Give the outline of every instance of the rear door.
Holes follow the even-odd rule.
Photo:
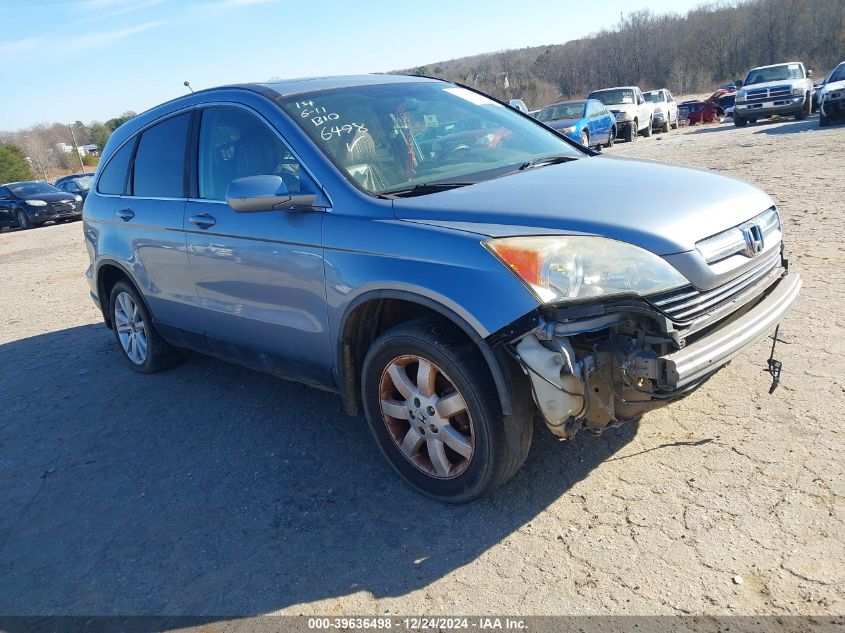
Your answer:
[[[131,271],[135,280],[141,287],[154,318],[162,324],[182,327],[193,323],[192,310],[196,303],[193,281],[189,271],[183,223],[186,200],[186,155],[192,112],[188,111],[164,119],[147,128],[118,152],[130,152],[128,178],[123,188],[124,194],[110,198],[115,243],[114,252]],[[114,158],[124,160],[126,156],[116,154]],[[104,173],[99,186],[103,187]]]
[[[322,236],[323,211],[318,209],[280,210],[238,214],[224,202],[227,188],[234,179],[259,175],[279,175],[291,193],[317,193],[319,189],[281,136],[260,114],[243,106],[213,105],[202,109],[196,141],[197,151],[192,200],[187,203],[186,226],[189,258],[211,352],[281,375],[291,375],[304,382],[325,383],[330,380],[332,357],[328,336]]]
[[[5,187],[0,187],[0,227],[12,226],[14,222],[13,204],[12,195],[9,189]]]

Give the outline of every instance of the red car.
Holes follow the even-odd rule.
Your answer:
[[[716,105],[710,102],[698,101],[687,101],[679,105],[679,119],[687,118],[689,126],[698,123],[712,123],[717,121],[719,116]]]

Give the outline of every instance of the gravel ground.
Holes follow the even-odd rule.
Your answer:
[[[781,389],[769,397],[765,340],[731,364],[690,398],[598,438],[585,434],[561,444],[542,428],[523,472],[492,497],[466,507],[446,507],[411,492],[384,463],[361,421],[344,416],[337,397],[199,356],[162,375],[140,376],[126,368],[89,297],[83,275],[87,261],[79,223],[0,234],[0,614],[188,614],[239,615],[268,613],[391,614],[513,613],[518,614],[845,614],[845,550],[842,410],[845,367],[845,252],[842,244],[845,191],[845,128],[819,129],[816,117],[804,122],[697,127],[614,147],[609,153],[695,165],[742,177],[768,190],[781,209],[793,264],[806,279],[802,298],[783,326]]]

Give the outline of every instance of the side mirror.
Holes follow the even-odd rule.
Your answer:
[[[737,90],[741,89],[743,86],[743,82],[742,80],[738,80],[734,82]]]
[[[293,194],[289,192],[282,178],[274,175],[260,175],[236,179],[229,184],[226,193],[226,202],[235,211],[241,213],[248,213],[288,209],[296,207],[312,207],[317,199],[315,194]]]
[[[806,74],[807,78],[812,78],[814,73],[813,74],[813,70],[807,70]]]

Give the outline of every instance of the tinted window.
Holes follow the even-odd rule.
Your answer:
[[[4,187],[0,187],[0,199],[8,199],[11,197],[11,193],[8,189]]]
[[[199,197],[205,199],[224,200],[226,191],[230,183],[237,178],[259,175],[278,175],[283,179],[289,191],[316,193],[315,189],[288,147],[268,125],[240,108],[214,107],[203,111],[199,140],[198,175]]]
[[[184,196],[184,171],[187,136],[191,115],[187,113],[167,120],[146,130],[141,136],[134,163],[133,188],[132,192],[134,196],[179,198]]]
[[[112,156],[99,178],[98,183],[98,191],[105,194],[122,195],[124,191],[127,178],[127,173],[134,145],[134,141],[130,141],[122,147]]]

